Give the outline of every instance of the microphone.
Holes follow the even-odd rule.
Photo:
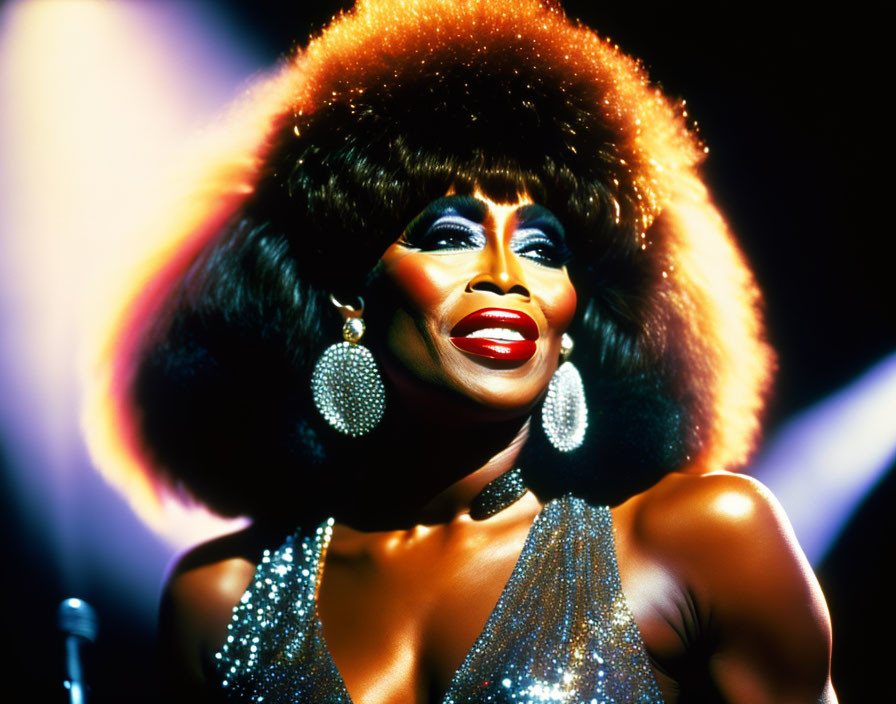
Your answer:
[[[86,700],[85,695],[85,684],[81,659],[81,649],[84,644],[95,642],[97,634],[98,621],[96,611],[86,602],[77,598],[70,598],[61,602],[58,609],[57,620],[60,631],[65,635],[65,646],[66,678],[64,685],[69,691],[69,704],[84,704]]]

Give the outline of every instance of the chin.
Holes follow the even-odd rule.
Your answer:
[[[529,416],[545,394],[556,365],[550,363],[540,348],[531,359],[525,361],[493,359],[466,354],[449,343],[444,345],[405,345],[397,349],[390,347],[383,359],[383,370],[391,388],[390,393],[400,397],[411,413],[419,409],[429,415],[433,412],[450,417],[453,413],[458,423],[468,419],[475,422],[502,421]]]
[[[445,365],[446,386],[454,389],[483,411],[490,409],[503,417],[512,417],[529,415],[545,394],[555,368],[554,364],[549,364],[543,355],[538,353],[531,359],[525,362],[478,358],[472,359],[459,352],[462,356]]]
[[[420,376],[406,368],[397,369],[389,365],[384,365],[389,385],[388,395],[400,398],[410,414],[418,417],[422,414],[431,420],[434,414],[458,424],[506,421],[529,416],[544,395],[550,378],[537,380],[522,378],[516,374],[507,375],[500,370],[484,368],[472,370],[455,367],[450,370],[442,368],[432,375]]]
[[[493,415],[495,420],[507,420],[515,418],[521,418],[530,416],[534,409],[541,400],[544,394],[542,389],[536,394],[521,394],[517,392],[513,395],[499,391],[488,390],[476,394],[469,397],[483,415]]]
[[[446,386],[459,396],[464,398],[481,413],[493,413],[500,419],[528,416],[544,396],[550,379],[549,375],[526,373],[515,373],[516,369],[509,370],[496,367],[479,369],[474,373],[455,372]]]

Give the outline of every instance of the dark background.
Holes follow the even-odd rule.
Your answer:
[[[615,39],[626,52],[640,58],[668,95],[685,98],[711,151],[704,167],[705,178],[750,261],[766,298],[766,315],[771,341],[779,354],[779,373],[766,424],[770,427],[848,383],[871,364],[896,350],[896,313],[890,285],[894,268],[889,251],[893,148],[889,109],[884,104],[892,79],[881,4],[849,4],[825,13],[814,3],[802,9],[771,3],[715,6],[615,4],[598,9],[590,2],[565,2],[567,13]],[[888,700],[888,673],[884,657],[889,649],[873,642],[896,632],[896,620],[885,598],[883,573],[892,554],[894,475],[892,471],[862,507],[818,570],[834,623],[834,682],[842,703]],[[61,645],[54,633],[54,607],[62,597],[59,567],[46,558],[37,532],[6,493],[1,493],[0,518],[5,554],[3,631],[15,654],[5,662],[7,683],[23,683],[29,701],[61,701]],[[103,637],[89,655],[89,674],[98,702],[151,700],[154,690],[152,626],[109,583],[86,595],[100,610]],[[255,2],[250,6],[231,0],[208,5],[270,63],[328,20],[335,7],[284,9],[280,2]],[[0,468],[5,475],[3,448],[0,444]]]

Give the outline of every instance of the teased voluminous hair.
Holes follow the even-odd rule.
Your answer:
[[[349,297],[368,290],[371,269],[416,213],[452,188],[462,194],[478,188],[495,201],[526,193],[562,220],[574,258],[568,268],[579,297],[573,360],[584,374],[591,412],[587,445],[568,458],[545,454],[543,438],[535,437],[524,452],[528,468],[549,466],[551,476],[531,479],[546,492],[573,490],[600,496],[608,475],[646,482],[674,469],[738,468],[755,442],[772,356],[763,342],[755,284],[696,171],[704,151],[676,105],[650,84],[642,67],[592,31],[569,21],[556,6],[534,0],[386,0],[364,2],[340,17],[255,91],[232,118],[206,178],[170,230],[174,244],[138,285],[111,333],[88,416],[91,446],[104,473],[134,496],[157,497],[167,487],[185,491],[224,515],[262,515],[309,493],[315,468],[325,466],[340,444],[377,441],[341,439],[327,429],[310,402],[309,376],[320,351],[337,339],[340,322],[327,297],[330,292]]]

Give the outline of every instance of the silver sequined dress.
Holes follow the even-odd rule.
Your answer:
[[[531,704],[547,702],[578,704],[663,703],[638,630],[621,591],[614,545],[611,513],[607,507],[594,508],[578,498],[566,497],[547,503],[529,531],[522,553],[483,631],[453,678],[441,704]],[[221,690],[228,701],[284,703],[351,704],[351,699],[325,645],[316,607],[316,594],[332,521],[327,521],[311,535],[294,534],[275,552],[266,552],[250,586],[235,609],[224,647],[215,655]]]

